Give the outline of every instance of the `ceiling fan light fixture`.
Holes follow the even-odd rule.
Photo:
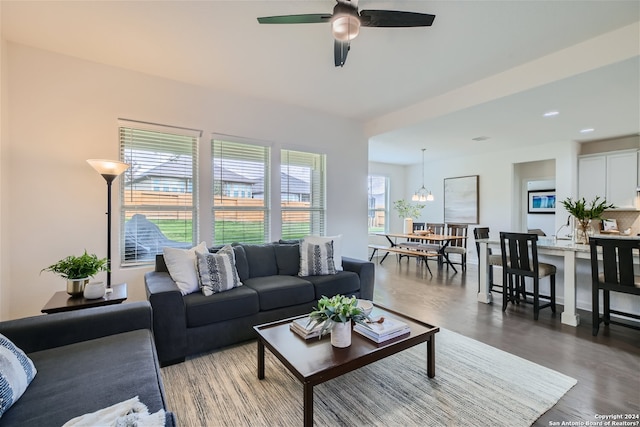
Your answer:
[[[344,13],[344,14],[335,15],[331,22],[333,37],[337,40],[343,42],[353,40],[359,33],[361,23],[359,17],[349,14]]]

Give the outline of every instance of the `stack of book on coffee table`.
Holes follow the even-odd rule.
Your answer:
[[[290,326],[291,331],[306,339],[314,338],[319,336],[324,322],[318,324],[314,326],[312,321],[310,324],[310,320],[309,316],[304,317],[293,320]]]
[[[354,327],[354,331],[372,340],[377,343],[381,343],[392,339],[402,337],[410,333],[410,327],[405,323],[397,319],[386,317],[382,317],[364,325],[358,323]]]

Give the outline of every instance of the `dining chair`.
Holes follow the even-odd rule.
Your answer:
[[[451,236],[466,237],[462,239],[451,240],[444,249],[444,252],[448,258],[452,254],[460,255],[460,262],[449,261],[455,264],[460,264],[464,272],[466,270],[467,250],[467,246],[468,224],[456,224],[448,223],[446,226],[446,235]]]
[[[489,282],[489,288],[490,292],[502,293],[502,287],[499,285],[494,283],[494,276],[493,267],[496,266],[502,267],[502,258],[500,254],[494,254],[491,248],[487,248],[488,252],[488,256]],[[490,229],[487,227],[477,227],[473,229],[474,238],[475,240],[482,239],[488,239],[490,236]],[[476,242],[475,244],[477,252],[478,258],[480,257],[480,244]],[[478,270],[478,276],[480,273],[478,268]]]
[[[404,242],[398,243],[398,246],[409,249],[414,249],[419,250],[423,240],[417,239],[413,239],[409,238]],[[414,235],[417,231],[425,230],[425,222],[413,222],[413,231]],[[404,257],[410,258],[411,255],[398,254],[398,262]],[[417,258],[419,262],[420,260]]]
[[[556,294],[555,279],[556,269],[555,265],[538,262],[537,243],[538,235],[531,233],[518,233],[500,232],[500,240],[503,271],[503,306],[501,310],[505,311],[509,302],[519,304],[521,294],[523,298],[521,302],[527,302],[526,297],[530,295],[533,299],[534,320],[538,320],[540,310],[549,306],[552,312],[556,313]],[[540,293],[540,279],[550,276],[550,295],[544,295]],[[533,291],[526,291],[526,280],[527,276],[533,280]],[[540,305],[540,299],[549,300],[544,304]]]
[[[423,240],[420,246],[420,250],[431,252],[440,252],[441,243],[437,241],[429,240]],[[445,235],[445,223],[430,223],[426,222],[426,230],[430,231],[434,234],[439,235]],[[443,261],[441,256],[437,258],[438,265],[441,266]]]
[[[610,292],[616,292],[636,295],[640,295],[640,276],[634,275],[634,259],[640,259],[640,240],[591,237],[589,241],[591,257],[592,279],[592,304],[593,336],[597,336],[601,321],[606,325],[613,324],[639,329],[640,327],[627,323],[611,320],[611,314],[639,320],[640,316],[635,314],[610,309]],[[599,300],[600,290],[603,290],[603,317],[599,313]],[[602,255],[602,270],[600,270],[600,263],[597,259],[600,251]]]

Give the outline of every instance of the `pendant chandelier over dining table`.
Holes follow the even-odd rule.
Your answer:
[[[434,197],[431,191],[427,191],[424,184],[424,176],[425,172],[424,161],[424,155],[426,150],[424,147],[422,150],[422,187],[415,192],[412,197],[412,201],[422,201],[420,202],[429,201],[433,201]]]

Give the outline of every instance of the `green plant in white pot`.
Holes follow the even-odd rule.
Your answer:
[[[88,254],[86,250],[82,256],[68,256],[49,266],[41,270],[54,273],[67,280],[67,293],[73,296],[81,295],[86,285],[93,276],[102,271],[107,271],[107,258],[100,259],[94,254]]]
[[[334,347],[347,347],[351,345],[351,322],[365,324],[369,319],[362,309],[357,306],[357,297],[347,297],[338,294],[330,298],[323,296],[318,302],[317,308],[309,314],[310,319],[309,322],[312,328],[322,323],[320,337],[331,331],[331,342]]]
[[[403,199],[401,199],[393,202],[394,209],[398,212],[399,217],[404,220],[403,231],[405,234],[409,234],[413,233],[413,220],[417,219],[420,215],[422,210],[427,205],[421,204],[413,204]]]

